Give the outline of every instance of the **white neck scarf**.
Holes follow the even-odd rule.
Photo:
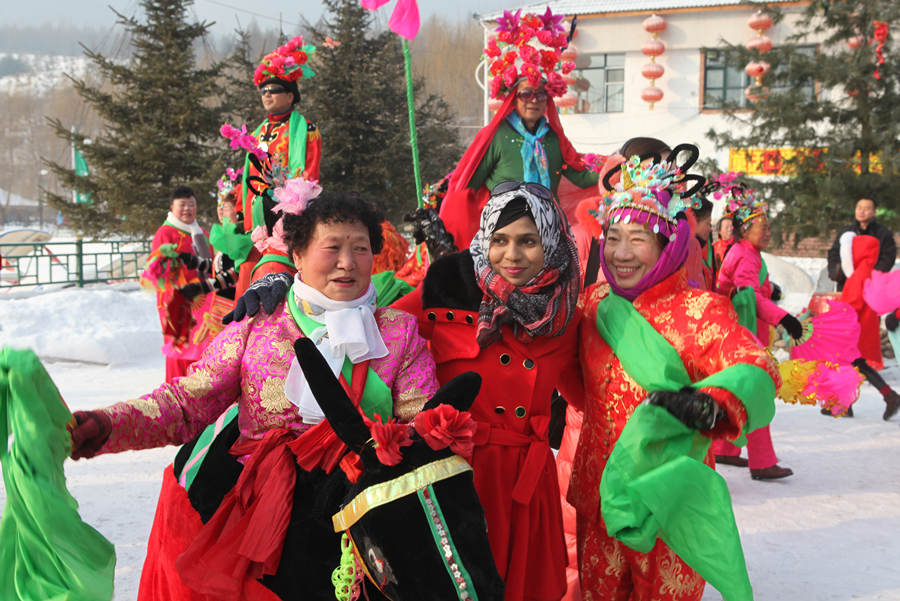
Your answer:
[[[852,249],[853,245],[853,241],[856,236],[855,232],[849,231],[841,235],[839,242],[839,253],[841,264],[841,268],[846,278],[848,278],[854,273],[853,253]]]
[[[351,301],[337,301],[329,298],[317,290],[302,282],[298,273],[289,294],[293,294],[298,306],[302,308],[304,300],[311,310],[308,317],[323,325],[308,334],[335,374],[339,374],[346,358],[354,364],[387,356],[389,352],[381,336],[374,316],[376,291],[372,283],[362,296]],[[324,419],[324,414],[311,391],[295,356],[285,381],[285,396],[298,407],[303,423],[315,424]]]
[[[175,227],[180,230],[191,235],[194,254],[202,258],[210,258],[208,243],[206,236],[202,229],[199,225],[196,220],[189,224],[182,221],[175,217],[170,210],[167,217],[168,222]]]

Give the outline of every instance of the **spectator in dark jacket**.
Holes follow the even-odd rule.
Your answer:
[[[847,277],[841,267],[840,248],[840,240],[842,235],[847,232],[852,232],[858,235],[868,235],[877,238],[880,244],[879,257],[873,269],[880,271],[887,272],[891,270],[896,260],[897,250],[893,234],[889,229],[875,220],[876,204],[875,200],[867,198],[860,198],[857,203],[855,209],[855,222],[841,230],[836,237],[832,246],[828,252],[828,273],[830,278],[837,283],[838,291],[842,290]]]

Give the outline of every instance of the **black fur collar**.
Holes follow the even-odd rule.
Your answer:
[[[422,296],[423,308],[438,307],[475,311],[479,309],[483,294],[476,281],[473,260],[468,250],[463,250],[440,258],[432,263],[427,272],[424,282]]]

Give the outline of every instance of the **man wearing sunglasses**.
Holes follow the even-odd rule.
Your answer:
[[[271,168],[284,168],[288,177],[302,177],[308,180],[319,180],[322,142],[320,133],[315,124],[304,117],[297,108],[301,99],[298,83],[300,79],[311,77],[313,73],[306,65],[307,58],[316,50],[311,44],[304,44],[302,36],[298,36],[264,57],[254,74],[254,83],[258,86],[261,102],[267,113],[266,119],[254,130],[253,135],[268,154]],[[271,210],[276,203],[271,194],[271,173],[261,173],[248,154],[245,161],[238,205],[242,213],[245,230],[249,232],[260,226],[270,229],[278,218]],[[271,249],[260,252],[254,247],[241,270],[236,292],[238,296],[254,281],[269,273],[294,272],[293,265],[286,253]]]

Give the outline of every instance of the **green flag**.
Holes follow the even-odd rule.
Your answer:
[[[86,160],[82,154],[75,145],[73,140],[73,169],[76,176],[81,177],[87,177],[90,173]],[[90,194],[82,193],[77,190],[73,190],[73,202],[77,204],[82,203],[89,204],[93,202]],[[73,128],[72,132],[75,133],[75,129]]]

